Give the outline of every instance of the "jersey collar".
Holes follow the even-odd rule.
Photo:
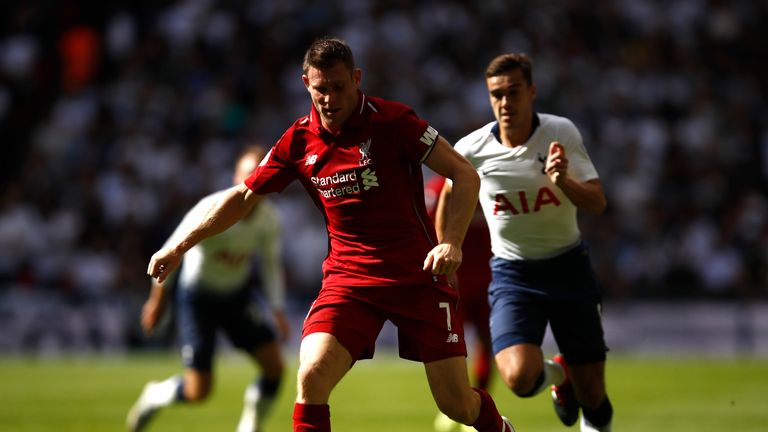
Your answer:
[[[533,135],[540,124],[540,119],[538,113],[534,112],[532,118],[532,124],[531,131],[527,139],[529,139]],[[500,136],[500,128],[499,123],[500,122],[496,121],[491,128],[491,132],[494,136],[496,140],[500,143],[502,142]]]

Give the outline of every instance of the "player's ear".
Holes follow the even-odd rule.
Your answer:
[[[358,68],[355,68],[352,73],[352,78],[355,85],[359,87],[359,86],[361,82],[362,74],[362,70]]]
[[[309,85],[310,85],[308,76],[305,74],[303,74],[302,77],[302,81],[305,86],[306,89],[309,90]]]

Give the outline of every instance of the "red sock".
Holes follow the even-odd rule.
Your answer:
[[[331,432],[330,421],[330,412],[328,404],[320,404],[316,405],[295,403],[293,417],[293,432]]]
[[[480,432],[502,432],[503,422],[493,400],[487,391],[475,388],[473,390],[480,395],[481,401],[480,412],[478,418],[471,426],[478,430]]]

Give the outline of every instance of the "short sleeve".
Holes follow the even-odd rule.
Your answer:
[[[586,181],[599,178],[597,171],[591,160],[584,144],[580,133],[576,126],[570,121],[565,121],[561,127],[561,135],[563,138],[561,142],[564,146],[566,150],[566,156],[569,161],[569,169],[574,177],[581,181]]]
[[[272,147],[255,170],[244,182],[247,187],[259,194],[265,194],[273,192],[281,192],[289,184],[297,178],[295,170],[290,162],[287,150],[290,144],[290,139],[284,134],[279,141]]]
[[[413,110],[405,105],[400,105],[402,112],[396,119],[396,123],[393,129],[396,134],[396,140],[404,144],[408,158],[420,164],[424,162],[431,153],[437,141],[439,134],[437,130],[432,127],[424,120],[417,116]]]

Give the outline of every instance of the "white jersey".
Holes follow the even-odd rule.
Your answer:
[[[537,114],[540,122],[527,142],[514,148],[503,146],[496,137],[497,122],[492,122],[469,134],[456,143],[455,149],[469,160],[476,169],[481,179],[479,200],[490,229],[493,255],[507,260],[540,259],[556,256],[580,242],[580,233],[577,223],[576,208],[561,190],[550,181],[544,170],[551,141],[559,141],[564,147],[568,162],[568,175],[575,180],[584,181],[599,178],[584,146],[580,133],[572,122],[567,118],[546,114]]]
[[[280,225],[275,209],[264,199],[256,207],[253,212],[236,223],[223,232],[205,239],[187,251],[184,257],[179,276],[179,284],[182,289],[204,289],[215,292],[228,293],[241,288],[249,276],[254,262],[254,254],[259,258],[263,289],[272,307],[283,308],[285,299],[285,285],[281,258],[280,235]],[[208,211],[225,191],[218,191],[201,199],[187,214],[165,244],[173,244],[177,242],[176,237],[185,235],[203,219]]]

